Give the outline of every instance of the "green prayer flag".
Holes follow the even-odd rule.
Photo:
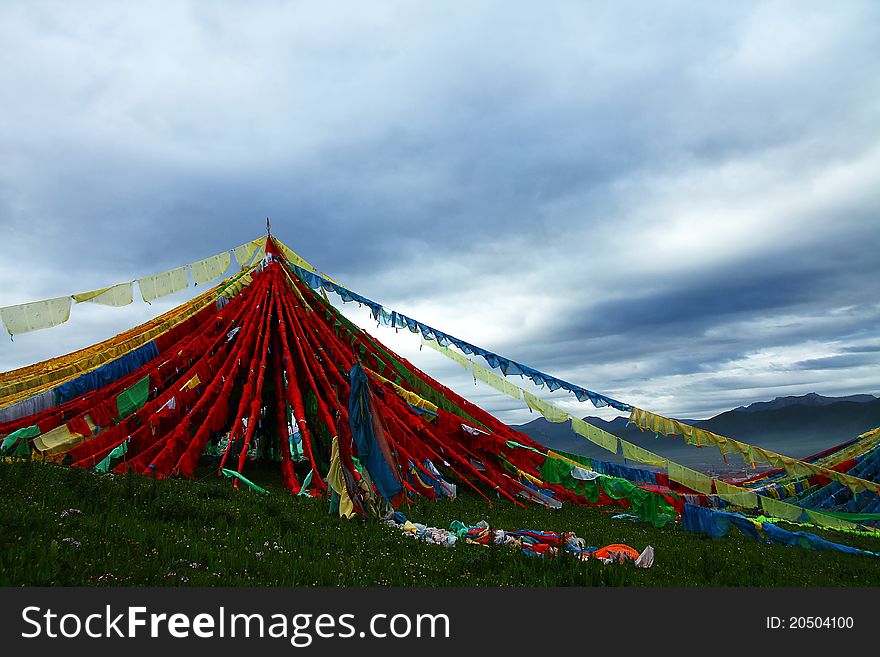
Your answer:
[[[120,457],[127,453],[128,449],[129,439],[127,439],[115,448],[101,461],[94,468],[97,472],[106,473],[109,469],[112,460]]]
[[[298,495],[308,497],[312,496],[308,493],[307,489],[311,482],[313,475],[314,470],[310,470],[310,471],[302,483],[300,491]]]
[[[149,375],[141,379],[131,387],[116,396],[117,409],[118,413],[117,417],[117,421],[124,419],[139,409],[144,406],[149,396]]]
[[[263,494],[269,494],[269,491],[266,490],[255,484],[245,477],[240,473],[236,471],[223,468],[222,467],[221,471],[224,475],[228,477],[232,477],[236,478],[244,483],[254,490]]]
[[[11,433],[5,438],[0,446],[0,452],[12,452],[12,455],[18,457],[26,457],[30,455],[30,448],[28,442],[31,439],[39,436],[41,432],[38,426],[33,425],[27,427],[21,428]]]

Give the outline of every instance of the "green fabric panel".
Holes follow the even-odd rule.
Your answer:
[[[830,511],[822,509],[817,509],[820,513],[840,519],[852,522],[869,521],[873,521],[880,520],[880,513],[854,513]]]
[[[573,466],[564,460],[547,457],[541,467],[540,473],[542,480],[548,483],[561,485],[565,488],[572,491],[594,503],[598,501],[600,491],[598,480],[585,481],[574,478],[571,474]]]
[[[676,515],[674,508],[662,495],[643,489],[624,479],[602,475],[590,481],[583,481],[575,478],[571,475],[574,465],[561,459],[547,457],[541,467],[541,478],[548,483],[558,484],[584,497],[593,503],[598,501],[601,488],[611,499],[629,501],[633,514],[657,527],[662,527],[675,519]]]
[[[328,510],[328,515],[338,515],[339,511],[340,501],[340,495],[334,490],[330,488],[331,495],[330,502]]]
[[[15,448],[13,456],[20,457],[30,455],[30,447],[27,441],[38,436],[42,433],[37,425],[30,426],[21,428],[11,433],[5,438],[0,446],[0,452],[4,452],[11,451],[13,447]]]
[[[857,530],[842,528],[818,525],[810,523],[802,522],[797,523],[759,515],[755,520],[759,522],[765,522],[774,523],[783,522],[792,525],[838,531],[851,534],[876,537],[880,536],[880,530]]]
[[[220,469],[224,475],[231,478],[234,477],[241,481],[252,489],[263,494],[269,494],[269,491],[266,490],[255,484],[238,472],[224,468]]]
[[[140,380],[128,389],[117,395],[116,400],[118,414],[117,421],[124,419],[139,409],[144,406],[149,396],[149,375]]]
[[[106,473],[109,469],[112,460],[120,457],[127,453],[129,441],[128,439],[122,443],[111,451],[103,460],[96,465],[94,469],[99,472]]]
[[[675,519],[676,514],[674,508],[662,495],[643,489],[624,479],[613,477],[604,476],[599,479],[604,492],[613,499],[625,499],[630,502],[633,513],[642,520],[650,523],[657,527],[661,527]]]
[[[521,444],[515,441],[510,440],[506,441],[506,446],[513,448],[520,448],[528,450],[543,456],[546,456],[546,453],[539,450],[535,448]]]
[[[308,487],[311,483],[314,474],[314,470],[310,470],[301,485],[301,489],[298,495],[301,496],[311,497],[307,490]]]
[[[458,520],[455,520],[450,523],[449,529],[459,538],[461,538],[468,532],[468,527]]]
[[[501,454],[502,467],[507,470],[515,474],[518,473],[518,468],[509,461],[504,454]]]
[[[556,453],[580,464],[588,469],[592,469],[593,465],[592,459],[581,455],[570,453],[559,450],[552,450]]]

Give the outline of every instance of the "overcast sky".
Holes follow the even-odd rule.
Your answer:
[[[175,3],[0,3],[0,277],[0,306],[79,292],[163,271],[241,244],[262,234],[269,215],[276,235],[309,261],[355,291],[454,335],[562,378],[654,411],[693,419],[777,395],[880,393],[880,2],[340,3]],[[117,309],[78,304],[64,326],[0,340],[0,370],[15,368],[97,342],[162,312],[202,290],[191,289],[161,300]],[[365,311],[345,311],[419,366],[508,422],[529,421],[529,411],[466,378],[459,367],[420,345],[417,336],[371,325]],[[599,414],[590,405],[566,400],[563,407],[579,416]]]

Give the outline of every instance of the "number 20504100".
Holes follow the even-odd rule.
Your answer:
[[[804,616],[806,617],[793,616],[786,619],[781,617],[771,616],[766,618],[766,625],[767,629],[852,629],[854,625],[854,621],[853,617],[818,617]]]

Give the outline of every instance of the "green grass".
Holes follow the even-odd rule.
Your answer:
[[[607,565],[592,561],[582,562],[565,553],[554,559],[529,558],[515,549],[461,544],[450,549],[415,541],[376,521],[346,521],[327,515],[327,501],[293,497],[282,490],[270,469],[247,472],[273,492],[270,497],[232,488],[230,480],[210,475],[202,481],[154,481],[138,476],[97,475],[92,472],[29,462],[0,463],[0,585],[262,586],[366,585],[420,586],[880,586],[880,559],[757,543],[736,533],[717,541],[684,532],[678,524],[664,528],[610,518],[616,511],[569,506],[557,511],[534,506],[523,509],[501,500],[490,507],[477,496],[463,496],[455,502],[423,501],[401,510],[413,521],[446,528],[454,518],[472,525],[483,518],[497,528],[573,531],[593,546],[624,542],[640,551],[650,543],[656,550],[655,566],[647,571],[635,568],[632,563]],[[825,538],[880,552],[880,539],[827,532]],[[62,517],[62,511],[71,507],[83,512]]]

